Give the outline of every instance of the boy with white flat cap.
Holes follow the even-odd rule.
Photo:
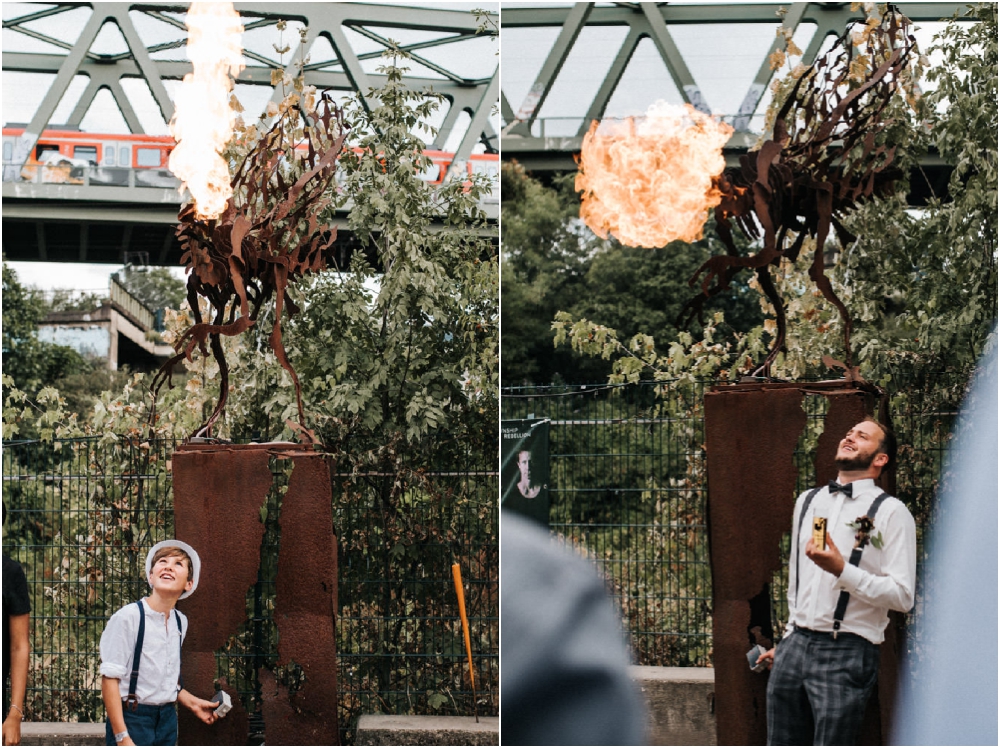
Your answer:
[[[198,585],[201,559],[191,546],[179,540],[165,540],[154,545],[147,555],[145,567],[147,580],[153,591],[144,599],[119,609],[109,620],[100,641],[102,694],[107,714],[106,729],[106,745],[175,745],[177,741],[177,715],[175,701],[192,710],[204,723],[211,724],[217,719],[215,712],[218,703],[198,698],[183,688],[180,676],[181,646],[187,631],[187,617],[175,609],[177,601],[192,594]]]

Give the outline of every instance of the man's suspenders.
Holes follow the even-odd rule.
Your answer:
[[[798,568],[801,530],[805,515],[814,497],[824,486],[819,486],[809,492],[804,501],[800,513],[795,539],[795,546],[794,557],[796,560],[797,568],[795,594],[795,602],[797,607],[797,595],[799,582],[800,572]]]
[[[133,657],[133,666],[130,677],[128,696],[125,700],[125,705],[132,711],[136,711],[138,704],[136,693],[140,661],[144,641],[145,619],[144,609],[141,600],[135,603],[139,608],[139,627]],[[181,621],[178,611],[174,609],[179,635],[179,653],[181,652],[182,640],[182,628]],[[183,689],[183,679],[179,673],[179,687]]]
[[[850,593],[845,590],[841,590],[837,605],[834,614],[834,623],[833,638],[836,639],[843,620],[850,597]],[[885,499],[889,497],[888,493],[882,492],[873,502],[865,515],[873,521],[878,510]],[[863,551],[864,545],[853,549],[848,563],[856,567],[859,565]]]
[[[795,555],[796,563],[799,564],[799,548],[802,525],[808,509],[814,497],[824,486],[820,486],[809,492],[804,501],[800,514],[795,539]],[[837,604],[834,614],[834,623],[833,638],[836,639],[843,620],[850,597],[850,593],[842,589]],[[885,499],[890,497],[888,493],[883,492],[873,501],[866,514],[873,521],[878,510]],[[852,550],[848,563],[856,567],[859,565],[863,550],[863,546]],[[800,575],[797,567],[795,597],[795,601],[797,606],[798,583]]]

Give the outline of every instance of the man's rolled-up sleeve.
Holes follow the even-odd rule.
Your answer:
[[[122,609],[115,613],[109,621],[101,637],[100,646],[101,663],[99,671],[101,675],[111,678],[122,679],[130,672],[131,660],[134,652],[136,624],[132,620],[133,616],[127,615],[127,609]]]
[[[916,541],[915,522],[904,506],[899,505],[889,517],[883,532],[881,574],[875,574],[847,563],[836,582],[836,586],[874,605],[906,613],[913,607],[916,575]]]

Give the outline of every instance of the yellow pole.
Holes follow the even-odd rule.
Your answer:
[[[473,663],[469,625],[465,605],[465,601],[460,569],[459,565],[456,563],[452,565],[452,571],[458,602],[460,617],[463,629],[465,646],[468,660],[470,680],[472,689],[474,714],[478,724],[478,713],[475,688]]]

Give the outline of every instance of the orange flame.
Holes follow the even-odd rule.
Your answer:
[[[175,113],[170,124],[171,133],[178,144],[170,154],[169,167],[190,191],[198,219],[217,218],[224,210],[232,192],[228,165],[220,154],[233,134],[235,115],[228,104],[234,80],[243,68],[240,36],[243,30],[239,16],[230,2],[193,2],[187,12],[186,23],[189,32],[187,49],[194,71],[186,75],[176,94]]]
[[[690,242],[701,238],[708,210],[721,202],[721,194],[715,185],[715,179],[726,168],[722,148],[733,133],[733,128],[687,105],[681,108],[659,101],[651,106],[644,117],[615,122],[593,122],[583,142],[575,188],[582,193],[581,218],[600,238],[612,234],[624,245],[652,248],[660,247],[674,240]]]

